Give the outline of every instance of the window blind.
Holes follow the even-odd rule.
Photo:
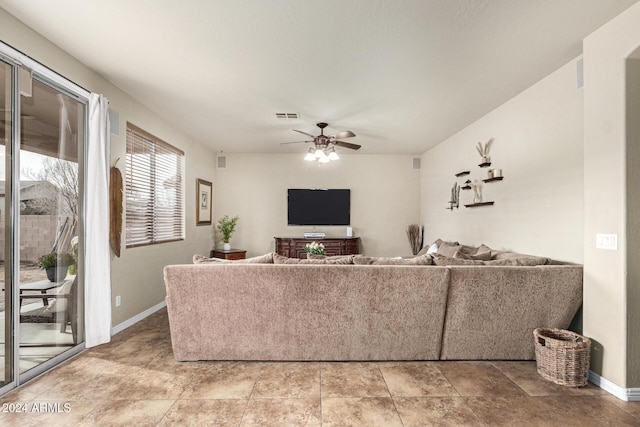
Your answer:
[[[183,174],[184,153],[178,149],[130,123],[127,124],[126,173],[125,191],[126,195],[126,247],[132,247],[179,240],[184,240],[184,219]]]

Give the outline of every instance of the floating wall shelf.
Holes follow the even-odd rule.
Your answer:
[[[470,173],[470,171],[462,171],[464,172],[460,172],[454,175],[457,177],[461,177],[462,176],[469,175]]]
[[[504,177],[500,176],[501,177],[495,177],[482,180],[484,181],[482,182],[487,183],[495,181],[499,181],[503,180]]]
[[[477,166],[481,167],[487,167],[491,165],[491,162],[484,162],[486,163],[482,163]]]
[[[472,187],[468,185],[466,185],[460,188],[463,190],[470,190]]]
[[[483,206],[487,206],[494,205],[494,201],[490,201],[488,202],[482,202],[470,204],[466,204],[465,207],[470,208],[478,207]]]

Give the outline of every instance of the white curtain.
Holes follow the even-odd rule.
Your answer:
[[[85,171],[86,176],[85,201],[85,274],[84,278],[85,294],[85,344],[87,348],[109,342],[111,337],[111,287],[109,233],[109,167],[110,129],[108,113],[108,100],[102,95],[91,93],[89,101],[89,134]]]

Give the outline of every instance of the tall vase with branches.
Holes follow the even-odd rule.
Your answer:
[[[412,251],[412,253],[415,257],[421,249],[423,241],[423,227],[421,227],[417,224],[410,224],[406,232]]]

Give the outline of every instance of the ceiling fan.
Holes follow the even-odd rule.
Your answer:
[[[309,148],[307,155],[305,156],[305,160],[312,161],[318,160],[319,162],[324,163],[339,159],[334,147],[335,146],[357,150],[362,147],[359,145],[339,140],[356,136],[352,131],[344,131],[331,135],[324,135],[324,129],[329,124],[322,122],[316,124],[321,130],[321,134],[316,136],[303,131],[292,129],[295,131],[310,137],[310,140],[287,142],[280,144],[306,143],[313,142],[314,146]]]

